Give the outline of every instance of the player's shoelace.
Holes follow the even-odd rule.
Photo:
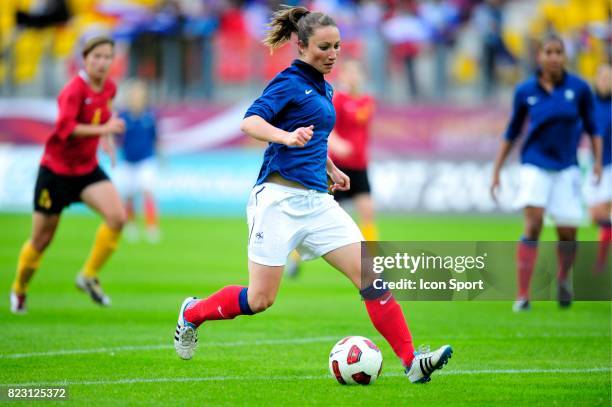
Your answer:
[[[183,327],[177,326],[177,334],[176,339],[180,341],[181,345],[185,347],[191,347],[197,343],[197,333],[195,329],[191,326],[186,323]]]
[[[429,353],[430,351],[430,345],[420,345],[417,349],[417,354],[422,354]]]

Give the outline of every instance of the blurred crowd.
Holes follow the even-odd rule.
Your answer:
[[[534,58],[538,39],[550,31],[561,35],[565,41],[571,69],[591,80],[599,63],[610,60],[612,0],[320,0],[308,1],[284,0],[1,0],[0,5],[0,96],[53,96],[66,80],[79,67],[79,45],[82,39],[100,33],[111,33],[117,41],[117,56],[112,75],[121,80],[136,77],[146,80],[152,86],[154,97],[160,100],[236,100],[261,90],[261,85],[296,57],[295,47],[287,46],[272,55],[261,45],[269,15],[282,4],[301,5],[330,14],[336,21],[342,33],[343,53],[362,60],[368,69],[371,93],[388,102],[454,102],[494,98],[536,68]]]

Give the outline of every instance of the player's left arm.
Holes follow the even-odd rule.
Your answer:
[[[328,156],[326,164],[326,170],[328,175],[333,183],[328,187],[332,193],[336,191],[348,191],[350,188],[350,178],[343,172],[337,168],[329,156]]]
[[[602,173],[602,164],[603,146],[601,134],[598,128],[595,117],[595,109],[594,96],[589,86],[585,84],[584,89],[578,101],[579,105],[579,110],[583,124],[584,130],[590,135],[592,146],[592,150],[594,158],[593,171],[596,184],[599,184]]]
[[[514,144],[522,131],[528,111],[525,101],[525,96],[522,91],[522,88],[517,88],[514,96],[512,113],[502,142],[497,152],[493,167],[493,173],[490,188],[490,195],[494,201],[497,201],[497,197],[501,182],[501,169],[511,151]]]
[[[159,136],[159,124],[158,111],[154,110],[151,110],[152,121],[153,125],[153,131],[154,151],[155,157],[158,161],[159,165],[165,166],[166,162],[166,158],[163,151],[161,140]]]
[[[597,136],[593,136],[591,139],[592,145],[592,149],[595,159],[594,164],[593,171],[595,178],[595,182],[598,186],[601,180],[603,169],[602,162],[603,148],[602,137]]]

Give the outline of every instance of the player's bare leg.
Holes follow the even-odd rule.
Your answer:
[[[158,220],[157,209],[154,196],[152,192],[153,191],[145,190],[143,192],[144,209],[146,229],[146,235],[148,243],[158,243],[161,238],[161,234],[159,229]]]
[[[248,301],[250,309],[255,313],[261,312],[273,305],[279,289],[283,273],[283,266],[268,266],[259,264],[249,260],[248,264],[249,272]]]
[[[125,202],[125,206],[127,219],[125,226],[123,230],[123,234],[129,242],[136,242],[139,237],[139,233],[136,221],[136,214],[134,204],[134,197],[131,195],[126,198]]]
[[[259,264],[249,260],[248,266],[249,270],[249,287],[235,286],[226,286],[205,299],[199,300],[194,297],[189,297],[184,300],[179,311],[178,320],[174,338],[174,344],[176,351],[180,358],[187,360],[192,358],[196,348],[198,339],[197,330],[202,323],[212,320],[232,319],[239,315],[250,315],[262,312],[273,304],[278,292],[283,272],[283,266],[268,266]]]
[[[369,193],[363,193],[355,196],[353,200],[359,218],[361,231],[366,241],[374,241],[378,240],[378,231],[375,224],[375,211],[373,199]]]

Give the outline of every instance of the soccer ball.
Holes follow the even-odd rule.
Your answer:
[[[329,361],[329,368],[332,375],[340,384],[360,384],[365,385],[374,383],[380,374],[382,369],[382,354],[379,348],[370,340],[361,336],[348,336],[337,342],[330,352]]]

